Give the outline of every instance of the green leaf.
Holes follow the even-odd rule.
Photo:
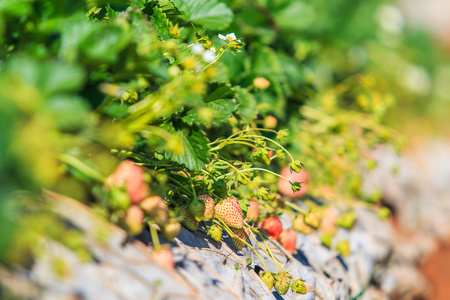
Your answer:
[[[256,105],[256,101],[252,94],[249,93],[246,89],[239,87],[233,87],[236,91],[237,98],[239,102],[239,108],[237,112],[241,119],[244,123],[248,123],[250,122],[256,117],[257,113]]]
[[[206,103],[204,106],[210,109],[213,115],[211,120],[205,119],[200,116],[199,110],[195,109],[188,111],[186,115],[181,118],[187,124],[192,126],[194,123],[198,125],[205,125],[209,124],[216,125],[227,121],[237,109],[238,105],[235,98],[234,98],[236,94],[234,89],[230,86],[232,85],[222,82],[214,82],[209,85],[207,96],[204,100]]]
[[[227,28],[231,22],[233,18],[233,13],[231,9],[224,3],[220,3],[216,0],[172,0],[179,9],[186,14],[182,17],[185,19],[196,24],[202,25],[206,27],[210,30],[219,30]]]
[[[208,142],[210,142],[203,131],[191,130],[190,134],[186,135],[182,130],[176,130],[171,124],[167,124],[162,126],[171,133],[179,138],[181,142],[181,148],[182,152],[181,154],[172,152],[170,151],[166,151],[165,156],[167,159],[171,159],[175,162],[183,165],[190,170],[195,171],[200,171],[209,160],[210,155]]]
[[[235,97],[236,91],[232,88],[230,84],[225,82],[211,82],[208,88],[208,94],[207,92],[208,97],[204,101],[207,102],[213,101],[218,99],[231,98]]]
[[[159,36],[165,40],[167,40],[170,38],[170,34],[168,24],[168,20],[165,13],[163,12],[161,8],[160,8],[156,6],[154,7],[153,8],[153,12],[150,18],[152,22],[155,29],[159,35]]]
[[[158,5],[165,14],[168,15],[172,16],[181,15],[183,14],[176,6],[172,1],[168,0],[156,0],[149,3],[152,5]]]

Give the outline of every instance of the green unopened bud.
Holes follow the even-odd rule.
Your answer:
[[[269,194],[268,195],[268,190],[266,188],[262,187],[258,189],[257,194],[258,199],[268,200]]]
[[[282,149],[278,149],[276,152],[276,156],[281,159],[284,159],[286,154]]]
[[[302,165],[300,161],[296,160],[294,161],[293,161],[289,164],[289,168],[291,172],[294,172],[299,173],[301,171],[302,167]]]
[[[300,191],[301,189],[301,184],[298,182],[293,182],[295,183],[291,183],[291,187],[294,192]]]
[[[277,139],[281,141],[284,141],[287,137],[289,134],[288,130],[286,129],[281,129],[283,130],[279,130],[277,135]]]
[[[270,159],[269,152],[264,148],[259,148],[254,151],[253,156],[257,161],[266,165],[269,165],[271,161]]]

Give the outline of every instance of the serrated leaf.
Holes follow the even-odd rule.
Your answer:
[[[185,14],[182,18],[193,23],[205,26],[210,30],[220,30],[228,27],[232,20],[233,16],[233,12],[226,4],[218,2],[217,0],[173,0],[178,9]]]
[[[156,6],[154,7],[153,8],[153,12],[150,18],[153,24],[153,25],[159,36],[165,40],[167,40],[170,38],[170,34],[168,24],[168,20],[165,13],[163,12],[161,8],[160,8]]]
[[[208,142],[210,142],[206,136],[203,131],[191,130],[191,133],[187,136],[180,130],[176,130],[171,124],[167,124],[163,126],[163,127],[174,135],[180,138],[181,143],[181,147],[182,153],[175,153],[170,151],[166,151],[165,156],[168,159],[172,159],[173,161],[183,165],[190,170],[195,171],[200,171],[209,160],[210,155]]]
[[[211,82],[208,88],[208,95],[205,100],[205,102],[208,102],[213,101],[219,99],[229,98],[233,98],[235,96],[236,92],[231,86],[229,83],[221,82]]]
[[[186,113],[187,114],[181,118],[186,124],[191,125],[193,124],[202,125],[210,124],[217,125],[224,122],[231,117],[233,113],[237,110],[238,106],[234,97],[235,95],[235,90],[230,86],[232,85],[222,82],[215,82],[210,84],[207,95],[209,95],[204,99],[205,103],[205,107],[209,108],[213,114],[213,118],[211,121],[203,120],[199,115],[197,109],[192,109]]]
[[[176,16],[177,15],[181,15],[184,13],[180,12],[180,11],[172,1],[168,0],[155,0],[157,1],[152,1],[151,4],[157,4],[166,15]]]

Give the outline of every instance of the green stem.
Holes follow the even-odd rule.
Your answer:
[[[240,171],[243,172],[257,170],[267,172],[283,179],[288,180],[286,181],[290,182],[289,179],[279,174],[269,170],[263,168],[253,167],[255,168],[244,169]]]
[[[215,220],[213,221],[217,224],[223,228],[230,236],[230,237],[233,236],[233,237],[238,239],[246,244],[257,256],[263,265],[264,269],[267,270],[267,268],[264,262],[260,256],[257,252],[257,250],[250,244],[246,241],[238,237],[232,233],[231,229],[223,222],[220,218],[216,217],[220,222],[220,223]]]
[[[269,247],[265,241],[264,237],[257,231],[251,227],[250,229],[250,233],[251,233],[254,239],[260,248],[269,255],[272,259],[273,260],[278,271],[279,274],[280,272],[280,270],[276,260],[273,255]],[[265,244],[267,250],[265,251],[261,245],[253,232],[255,230]],[[249,224],[244,223],[247,225]]]
[[[227,138],[229,139],[241,133],[249,131],[254,131],[256,130],[261,131],[272,132],[277,134],[278,132],[274,130],[270,129],[262,128],[247,128],[249,129],[245,129],[237,132],[233,134],[229,137]]]
[[[169,177],[169,181],[170,180],[177,184],[178,187],[182,189],[190,195],[190,196],[194,196],[190,190],[188,189],[177,180],[171,177]]]
[[[157,250],[161,248],[161,247],[158,236],[156,228],[153,226],[153,222],[149,221],[148,220],[149,230],[150,228],[151,237],[153,244],[155,250]]]
[[[302,214],[306,214],[307,212],[303,209],[292,203],[288,201],[285,201],[283,200],[285,204],[294,209],[302,213]]]
[[[86,175],[91,178],[100,182],[105,183],[106,179],[104,176],[97,171],[93,169],[92,168],[73,156],[66,154],[61,154],[59,158],[63,162],[73,167]]]
[[[234,144],[241,144],[249,146],[254,148],[257,149],[258,147],[252,144],[245,142],[242,141],[230,140],[234,142],[230,142],[223,146],[220,145],[210,149],[209,151],[213,152],[214,151],[219,150],[229,145]]]
[[[265,240],[262,234],[258,231],[257,232],[257,233],[263,241],[267,249],[268,253],[272,258],[276,265],[276,267],[277,265],[285,272],[287,272],[281,264],[275,259],[271,250],[269,246]],[[280,272],[279,268],[277,267],[278,273],[279,272]]]
[[[285,152],[288,154],[291,159],[291,161],[294,161],[294,158],[292,156],[282,145],[275,141],[267,137],[260,135],[262,136],[258,135],[247,135],[248,137],[252,137],[261,138],[265,139],[275,144],[279,147]]]
[[[225,160],[218,158],[218,160],[226,164],[235,170],[242,176],[258,190],[259,190],[259,187],[251,181],[248,177],[241,173],[242,172],[230,163]]]

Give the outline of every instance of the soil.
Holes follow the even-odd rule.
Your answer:
[[[422,273],[429,281],[431,285],[431,290],[429,295],[426,299],[441,300],[446,300],[450,299],[450,241],[445,244],[441,244],[437,251],[430,256],[422,265],[420,269]]]

